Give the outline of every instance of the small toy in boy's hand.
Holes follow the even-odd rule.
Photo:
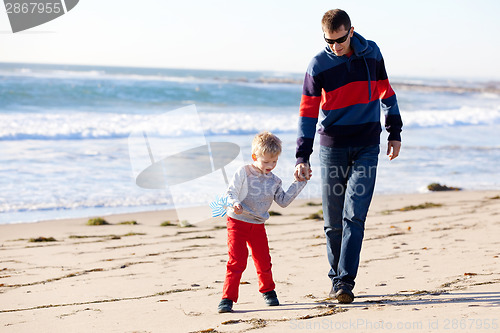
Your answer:
[[[228,200],[227,196],[220,196],[222,197],[217,196],[216,201],[210,202],[210,206],[212,210],[212,217],[222,217],[226,215],[227,209],[227,208],[232,206],[228,201]]]

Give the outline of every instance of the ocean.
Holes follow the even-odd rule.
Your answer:
[[[213,142],[231,143],[240,149],[235,154],[239,163],[250,162],[252,136],[265,129],[278,135],[283,140],[283,150],[275,173],[282,178],[285,187],[292,182],[295,160],[294,155],[303,73],[217,71],[211,70],[132,68],[0,63],[0,224],[103,215],[204,205],[214,198],[211,184],[193,178],[172,188],[160,181],[155,188],[144,188],[137,185],[139,175],[159,157],[164,157]],[[389,162],[385,155],[387,132],[382,134],[376,194],[402,194],[426,191],[427,185],[434,182],[470,190],[500,189],[498,166],[500,162],[500,83],[475,80],[456,80],[395,77],[390,80],[397,95],[403,120],[401,157]],[[318,148],[316,140],[312,161],[313,177],[299,198],[320,198]],[[132,140],[136,134],[149,142],[136,153]],[[179,165],[176,172],[183,174],[195,165],[194,161],[183,167]],[[227,162],[226,174],[229,178],[234,168]]]

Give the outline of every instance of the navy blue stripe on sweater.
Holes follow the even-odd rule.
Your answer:
[[[338,125],[356,125],[371,122],[380,122],[380,112],[378,112],[378,106],[380,102],[378,99],[367,104],[358,104],[343,108],[328,111],[324,110],[320,111],[325,114],[325,119],[321,123],[322,127],[327,128],[333,124]]]
[[[309,157],[310,155],[313,151],[313,145],[314,139],[312,138],[299,137],[297,140],[296,158],[297,160],[296,164],[305,163],[309,162]]]
[[[382,108],[384,112],[384,114],[389,115],[396,115],[400,116],[399,108],[397,102],[396,95],[393,95],[389,97],[381,100],[382,104]],[[402,127],[402,122],[401,125]]]
[[[298,137],[310,138],[314,138],[316,131],[316,125],[318,121],[318,118],[302,117],[299,119],[298,130]]]
[[[381,128],[380,121],[377,122],[373,122],[356,125],[339,125],[341,126],[333,125],[326,129],[321,129],[318,131],[320,135],[320,145],[331,147],[351,147],[380,144],[380,134],[382,130]]]
[[[388,140],[390,141],[392,140],[401,141],[401,135],[400,133],[403,125],[402,123],[401,116],[398,114],[390,114],[386,116],[385,127],[386,129],[389,133]]]

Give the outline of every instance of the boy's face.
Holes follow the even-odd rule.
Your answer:
[[[279,155],[274,155],[267,153],[268,154],[258,155],[253,154],[252,157],[254,161],[253,165],[263,173],[268,174],[276,167]]]

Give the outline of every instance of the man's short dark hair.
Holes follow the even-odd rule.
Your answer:
[[[343,25],[346,30],[350,29],[351,25],[350,19],[347,13],[340,9],[334,9],[326,12],[322,19],[322,26],[324,31],[333,32],[340,30]]]

